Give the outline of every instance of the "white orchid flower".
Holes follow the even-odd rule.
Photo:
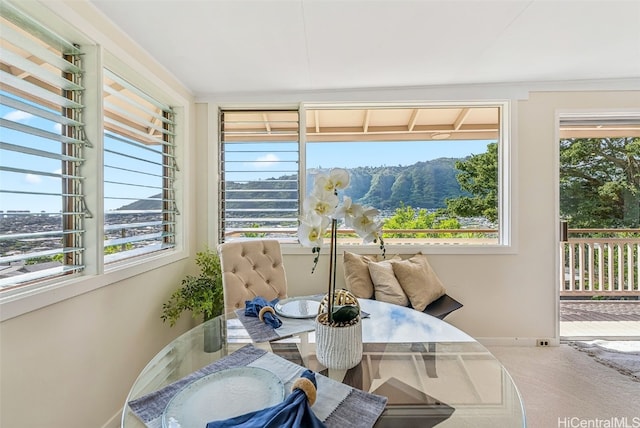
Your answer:
[[[363,242],[364,244],[375,243],[373,242],[378,242],[382,243],[381,228],[380,229],[376,229],[368,234],[364,236],[362,236]],[[383,246],[380,247],[383,248]]]
[[[301,244],[306,247],[311,247],[314,258],[313,272],[317,266],[324,237],[330,224],[332,224],[332,235],[335,230],[337,222],[331,221],[342,219],[347,227],[353,229],[363,239],[363,243],[379,242],[384,257],[385,251],[384,243],[382,237],[382,222],[374,220],[379,214],[379,210],[369,207],[365,207],[356,203],[348,196],[344,196],[341,205],[338,191],[347,188],[350,183],[349,171],[342,168],[332,168],[328,174],[319,173],[315,175],[313,188],[308,197],[304,200],[302,210],[304,216],[300,218],[300,224],[298,228],[298,237]],[[337,239],[332,239],[332,251],[336,252]],[[330,282],[329,291],[336,287]]]
[[[350,197],[345,196],[342,203],[336,210],[334,217],[337,218],[344,218],[346,226],[350,228],[354,228],[354,220],[363,213],[363,209],[361,205],[353,203]]]
[[[333,215],[339,202],[338,197],[333,192],[319,191],[319,189],[315,189],[304,202],[303,206],[304,212],[315,212],[317,215],[327,217]]]
[[[354,218],[350,221],[352,221],[352,226],[360,236],[368,235],[373,229],[377,228],[381,228],[381,223],[375,223],[375,217],[379,215],[379,211],[377,209],[370,207],[360,207],[355,213]]]
[[[344,189],[348,187],[350,182],[350,176],[348,170],[341,168],[333,168],[330,172],[329,176],[330,180],[333,184],[334,189],[340,190]]]
[[[363,244],[369,244],[375,242],[379,239],[379,234],[375,231],[372,232],[360,237],[363,239]]]
[[[354,227],[360,237],[363,238],[363,243],[366,244],[374,242],[382,242],[382,231],[383,221],[375,221],[370,217],[362,216],[358,218],[359,224],[357,228]]]
[[[298,229],[298,236],[301,244],[306,247],[321,247],[323,242],[323,237],[330,222],[328,218],[320,216],[311,211],[307,216],[300,219],[301,223]]]
[[[381,228],[381,223],[374,220],[374,217],[367,215],[367,211],[363,211],[362,213],[353,219],[353,227],[356,232],[360,237],[366,236],[377,230]]]
[[[325,174],[320,173],[315,176],[314,181],[314,192],[323,192],[334,193],[334,185],[329,176]]]
[[[379,215],[380,213],[378,209],[371,207],[362,207],[362,215],[369,216],[367,217],[373,218]]]
[[[316,175],[314,183],[316,189],[321,189],[327,192],[335,193],[339,190],[345,189],[349,185],[350,181],[349,173],[346,169],[338,168],[334,168],[330,170],[329,175],[320,173]]]

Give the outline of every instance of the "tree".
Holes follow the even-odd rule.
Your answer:
[[[384,233],[388,238],[401,237],[407,234],[395,233],[389,231],[394,229],[403,230],[430,229],[460,229],[460,224],[457,219],[440,218],[436,212],[430,213],[425,209],[414,209],[413,207],[402,204],[395,211],[393,216],[385,221],[383,228],[388,231]],[[426,234],[428,233],[411,233],[411,236],[418,238],[434,237],[453,236],[450,234],[445,235],[436,233]]]
[[[572,227],[582,228],[595,227],[638,227],[640,223],[640,138],[624,137],[620,138],[593,138],[561,139],[560,144],[560,214],[569,221]]]
[[[383,209],[388,207],[388,203],[391,199],[391,190],[396,178],[391,171],[385,168],[380,173],[373,176],[369,190],[363,199],[365,203]]]
[[[450,198],[446,199],[447,209],[451,216],[468,217],[484,217],[492,222],[496,222],[498,217],[498,143],[489,143],[486,153],[471,156],[465,160],[455,162],[455,167],[460,171],[457,176],[457,180],[463,190],[469,192],[472,196],[462,196],[454,199]]]

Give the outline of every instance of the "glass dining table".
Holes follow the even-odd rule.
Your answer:
[[[367,315],[362,320],[363,352],[361,363],[348,370],[327,369],[318,362],[315,352],[315,336],[312,323],[299,322],[300,330],[269,341],[255,341],[235,312],[224,315],[199,325],[175,339],[160,351],[141,372],[131,388],[123,408],[121,428],[152,427],[149,423],[145,424],[133,411],[129,403],[172,384],[209,365],[225,358],[247,345],[251,345],[337,381],[366,392],[387,397],[386,407],[374,426],[385,427],[526,427],[526,420],[522,400],[517,388],[506,369],[484,346],[467,334],[446,322],[412,309],[373,300],[359,299],[362,311]]]

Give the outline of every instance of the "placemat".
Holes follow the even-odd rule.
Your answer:
[[[160,428],[162,424],[162,414],[167,405],[174,395],[190,383],[206,375],[229,368],[248,366],[265,368],[279,376],[285,385],[285,391],[290,394],[291,386],[305,368],[252,345],[247,345],[233,353],[159,390],[127,403],[135,415],[149,428]],[[318,385],[317,400],[312,409],[318,418],[324,422],[329,428],[341,428],[345,426],[364,428],[372,427],[384,410],[387,402],[386,397],[365,392],[341,383],[316,373],[316,380]]]
[[[279,328],[275,329],[261,321],[255,317],[246,316],[243,309],[239,309],[234,312],[247,331],[252,340],[257,343],[269,341],[291,336],[298,333],[315,330],[315,318],[302,319],[290,318],[279,316],[282,324]]]

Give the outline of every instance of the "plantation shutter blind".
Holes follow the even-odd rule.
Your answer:
[[[106,68],[104,74],[104,137],[105,263],[115,262],[126,258],[174,248],[177,209],[174,185],[178,168],[175,155],[175,113],[171,108]]]
[[[296,237],[299,211],[299,111],[276,110],[225,111],[220,111],[219,122],[220,126],[219,185],[219,243],[234,239],[269,238],[294,241]]]
[[[83,256],[83,218],[91,216],[85,205],[82,188],[83,182],[81,167],[84,161],[84,150],[91,147],[85,136],[83,114],[82,50],[70,41],[66,40],[9,4],[2,2],[0,6],[0,109],[0,197],[7,198],[0,228],[0,292],[36,281],[81,271],[84,267]],[[38,206],[36,213],[31,211],[31,207]]]

